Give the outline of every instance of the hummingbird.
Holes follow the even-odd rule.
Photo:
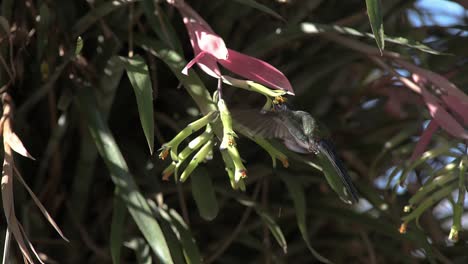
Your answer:
[[[328,183],[344,202],[351,204],[357,203],[359,198],[357,192],[343,163],[338,156],[333,143],[328,136],[326,130],[308,113],[304,111],[292,111],[285,103],[274,104],[273,109],[257,111],[253,110],[236,110],[232,111],[232,116],[235,121],[235,125],[241,126],[252,136],[259,136],[265,138],[274,138],[282,140],[285,146],[290,150],[297,153],[306,154],[314,153],[318,159]]]

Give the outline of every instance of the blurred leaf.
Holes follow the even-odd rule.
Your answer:
[[[262,219],[263,223],[266,224],[275,239],[286,255],[287,252],[287,243],[284,235],[281,229],[272,216],[266,211],[259,206],[253,201],[247,199],[241,198],[240,197],[235,195],[233,196],[229,194],[227,195],[234,197],[235,197],[236,200],[243,205],[247,207],[253,207],[256,212]]]
[[[129,4],[140,1],[141,0],[115,0],[111,1],[100,2],[102,3],[95,8],[88,12],[76,22],[71,31],[73,32],[74,39],[83,34],[89,28],[101,18],[118,9],[126,6]]]
[[[247,6],[254,8],[270,15],[278,19],[283,20],[284,20],[280,15],[265,5],[261,4],[254,0],[233,0]]]
[[[326,258],[322,256],[312,247],[309,239],[309,235],[307,230],[306,217],[307,213],[306,212],[306,201],[304,193],[304,190],[298,181],[291,175],[280,175],[280,177],[285,183],[288,189],[288,191],[293,201],[296,214],[297,222],[298,227],[305,242],[312,255],[320,261],[324,263],[331,263],[331,261]]]
[[[0,28],[2,29],[2,33],[5,35],[9,35],[10,33],[10,28],[8,20],[5,17],[1,16],[0,17]]]
[[[126,247],[133,249],[135,252],[138,264],[149,264],[153,263],[153,261],[150,253],[150,249],[145,240],[141,238],[135,238],[125,243]]]
[[[75,54],[75,55],[79,55],[81,52],[84,45],[84,42],[81,36],[78,36],[76,41]]]
[[[209,221],[213,220],[218,214],[219,210],[218,201],[217,201],[211,177],[208,171],[203,167],[199,167],[193,174],[191,177],[191,186],[192,194],[198,209],[198,211],[201,217],[206,220]]]
[[[110,240],[110,248],[112,260],[113,264],[120,264],[121,249],[123,242],[123,235],[125,228],[126,207],[122,200],[121,201],[118,188],[116,187],[114,196],[113,201],[113,212],[111,225]]]
[[[376,42],[378,47],[381,52],[384,50],[385,43],[384,34],[384,28],[383,23],[382,8],[380,0],[366,0],[367,10],[367,12],[372,30],[374,34]]]
[[[403,221],[408,222],[415,219],[420,217],[424,212],[441,200],[446,197],[450,195],[458,186],[458,182],[455,181],[450,184],[448,184],[442,188],[432,194],[423,201],[409,214],[403,217],[402,218]]]
[[[270,214],[269,214],[264,210],[258,207],[255,207],[255,210],[260,217],[261,217],[263,221],[268,227],[270,231],[282,249],[285,254],[287,253],[287,243],[284,235],[280,227],[279,226]]]
[[[154,150],[154,125],[153,102],[153,92],[148,68],[144,60],[139,55],[132,58],[122,58],[127,72],[127,75],[133,87],[137,101],[139,115],[143,130],[149,146],[150,152],[152,154]]]
[[[300,24],[301,30],[306,33],[311,34],[318,34],[324,32],[338,33],[343,34],[360,37],[365,37],[375,39],[375,35],[365,32],[361,32],[353,28],[348,27],[344,27],[336,25],[331,25],[316,23],[305,22]],[[449,55],[449,53],[440,52],[422,43],[407,38],[401,37],[393,37],[385,35],[383,39],[387,42],[412,48],[420,50],[420,51],[436,55]]]
[[[179,40],[178,35],[174,29],[172,24],[165,13],[157,2],[152,0],[143,0],[142,3],[143,9],[148,20],[148,22],[151,28],[166,45],[180,54],[183,52],[181,44]]]
[[[83,88],[78,90],[77,103],[79,107],[86,119],[87,124],[99,152],[111,174],[111,177],[115,185],[121,189],[121,198],[124,202],[137,225],[153,251],[163,263],[173,263],[164,235],[149,206],[144,197],[140,192],[115,141],[111,133],[97,107],[96,101],[91,89]]]

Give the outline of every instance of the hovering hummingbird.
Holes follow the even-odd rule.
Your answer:
[[[351,204],[358,202],[357,192],[345,167],[336,152],[333,144],[327,136],[324,130],[309,113],[302,111],[292,111],[284,104],[275,104],[272,111],[237,110],[232,111],[232,115],[237,124],[245,128],[253,136],[260,136],[266,138],[274,138],[281,139],[286,147],[292,151],[305,154],[312,153],[317,156],[322,167],[325,176],[329,184],[344,202]]]

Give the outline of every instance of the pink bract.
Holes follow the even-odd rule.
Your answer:
[[[187,29],[194,52],[194,59],[191,60],[181,72],[188,75],[188,69],[197,63],[204,72],[213,77],[217,78],[221,78],[221,73],[217,63],[219,63],[225,68],[242,77],[267,86],[271,88],[288,91],[290,94],[294,94],[291,84],[284,74],[273,66],[264,61],[258,59],[227,48],[222,38],[216,34],[205,20],[187,4],[181,0],[168,0],[168,3],[174,5],[179,11],[183,18],[184,23]]]

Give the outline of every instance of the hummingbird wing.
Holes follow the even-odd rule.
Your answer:
[[[285,140],[291,137],[289,130],[287,126],[279,117],[275,112],[268,111],[248,110],[243,110],[235,109],[230,112],[232,117],[235,121],[233,126],[242,128],[248,132],[249,136],[260,136],[266,138],[277,138]]]
[[[357,203],[359,199],[357,192],[346,169],[336,153],[333,143],[326,139],[322,139],[318,141],[317,147],[319,151],[317,155],[319,159],[323,169],[324,174],[328,182],[332,188],[340,197],[344,202],[351,204]]]

